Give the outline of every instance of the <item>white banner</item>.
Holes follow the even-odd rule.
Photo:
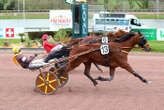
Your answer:
[[[65,0],[65,2],[69,4],[73,4],[73,0]]]
[[[86,0],[65,0],[65,2],[69,4],[73,4],[74,1],[77,2],[88,2]]]
[[[24,28],[22,27],[23,28],[10,27],[6,27],[4,28],[0,28],[0,40],[1,38],[4,39],[17,39],[21,37],[17,34],[21,33],[24,33]]]
[[[157,29],[157,40],[164,40],[164,29]]]
[[[58,31],[59,29],[66,28],[72,28],[72,14],[71,10],[50,10],[50,20],[49,18],[50,22],[50,30],[54,31]]]

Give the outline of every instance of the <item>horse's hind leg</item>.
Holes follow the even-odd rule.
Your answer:
[[[85,74],[93,83],[95,87],[97,84],[98,84],[96,80],[93,79],[90,75],[90,73],[91,63],[84,63],[85,68],[84,72],[84,76]]]
[[[94,64],[99,71],[103,73],[103,71],[95,62]]]
[[[115,67],[110,67],[110,74],[109,78],[104,78],[100,76],[96,78],[96,80],[105,81],[109,81],[113,80],[114,77]]]

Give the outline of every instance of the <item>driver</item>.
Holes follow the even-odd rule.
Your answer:
[[[46,51],[48,54],[49,55],[45,58],[44,62],[45,60],[45,63],[48,63],[49,60],[56,58],[58,59],[62,57],[63,56],[68,56],[69,54],[69,49],[67,49],[67,46],[64,46],[60,43],[52,44],[48,42],[49,36],[46,34],[45,33],[42,37],[43,42],[43,46]]]
[[[59,50],[63,47],[60,43],[52,44],[48,42],[49,36],[46,34],[45,33],[42,37],[43,42],[43,46],[47,53],[51,53],[51,52]]]
[[[47,63],[44,63],[41,59],[39,60],[34,60],[36,56],[37,58],[37,54],[33,54],[35,55],[33,56],[28,57],[24,55],[23,54],[21,51],[20,47],[19,47],[15,46],[17,47],[12,48],[13,54],[14,52],[13,61],[14,61],[16,65],[20,65],[22,67],[26,69],[35,69],[43,66]]]

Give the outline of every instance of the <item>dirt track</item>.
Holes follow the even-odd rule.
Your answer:
[[[83,71],[84,67],[82,65],[71,72],[69,81],[64,88],[58,90],[55,95],[44,96],[39,93],[34,91],[34,85],[35,79],[37,75],[37,72],[32,72],[18,67],[13,63],[12,58],[13,53],[7,52],[0,52],[0,82],[1,80],[0,87],[0,110],[162,110],[164,107],[164,54],[137,53],[131,53],[129,56],[129,62],[132,66],[139,74],[147,79],[153,82],[150,84],[144,84],[139,80],[126,71],[120,68],[117,69],[115,79],[111,82],[99,82],[98,86],[94,87],[90,81],[83,75]],[[96,77],[99,75],[108,77],[108,68],[103,68],[105,73],[100,73],[96,70],[94,66],[92,66],[92,76]],[[26,52],[27,55],[30,55],[31,53]]]

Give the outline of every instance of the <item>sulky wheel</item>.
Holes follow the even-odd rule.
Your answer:
[[[54,67],[50,69],[51,72],[54,72],[58,76],[58,79],[59,79],[59,88],[63,87],[68,82],[69,77],[68,74],[64,74],[63,72],[64,72],[64,68],[61,68],[60,70],[59,67]],[[59,74],[63,74],[59,76]],[[58,69],[59,69],[59,70]]]
[[[46,95],[50,95],[55,93],[57,91],[59,82],[57,76],[56,75],[51,73],[52,72],[45,72],[41,73],[37,76],[36,81],[36,87],[41,93],[42,94]]]
[[[59,88],[63,87],[68,81],[69,78],[68,74],[63,74],[60,76],[58,76],[59,82]],[[56,72],[57,76],[60,72]]]

